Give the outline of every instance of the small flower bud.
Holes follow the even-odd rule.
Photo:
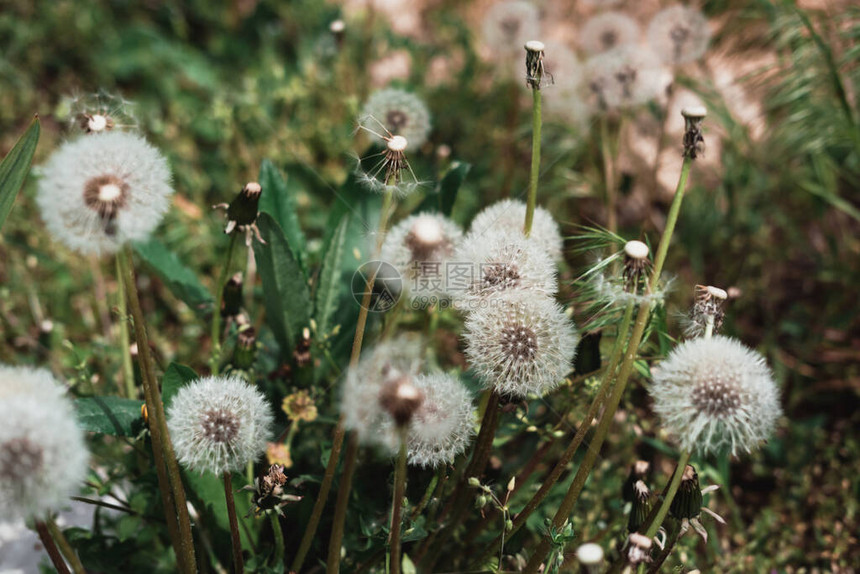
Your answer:
[[[698,476],[693,466],[687,465],[684,470],[680,485],[676,495],[671,504],[670,509],[670,515],[678,519],[691,519],[699,516],[701,513],[703,498],[699,483]]]
[[[647,518],[652,508],[650,490],[642,480],[638,480],[633,486],[634,496],[628,522],[628,532],[634,533],[638,531]]]
[[[477,497],[476,498],[475,502],[475,506],[477,509],[481,509],[486,505],[488,501],[488,497],[482,494]]]
[[[513,521],[509,519],[507,519],[505,523],[505,528],[506,532],[509,532],[513,530]]]
[[[251,370],[256,360],[257,350],[257,342],[255,329],[252,327],[247,327],[239,332],[237,336],[237,343],[235,349],[232,363],[235,368],[242,370]]]
[[[469,477],[468,481],[468,485],[472,487],[480,487],[480,482],[478,478],[476,477]]]
[[[238,272],[231,277],[225,284],[222,293],[222,303],[220,311],[222,318],[234,317],[239,315],[242,302],[243,278],[242,273]]]
[[[509,481],[507,485],[507,490],[508,492],[512,492],[516,487],[516,477],[512,477]]]
[[[228,219],[241,226],[253,224],[257,220],[259,199],[262,192],[262,188],[258,182],[249,182],[243,188],[234,200],[230,204],[227,210]]]

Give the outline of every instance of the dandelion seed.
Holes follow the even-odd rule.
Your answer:
[[[0,515],[5,519],[45,519],[48,512],[59,510],[69,497],[75,493],[87,475],[89,455],[84,442],[84,432],[78,427],[74,407],[63,394],[63,388],[48,371],[33,369],[1,366],[0,371],[0,478]]]
[[[175,396],[167,414],[167,423],[179,462],[190,469],[202,472],[211,472],[219,475],[244,469],[248,462],[257,460],[267,449],[267,442],[272,430],[273,418],[269,403],[257,389],[235,376],[220,376],[199,379],[181,388]]]
[[[610,11],[601,13],[592,17],[584,24],[581,34],[581,44],[584,50],[591,54],[597,54],[609,51],[620,46],[638,43],[641,32],[639,26],[634,19],[621,12]]]
[[[700,59],[704,54],[707,48],[710,36],[707,19],[698,9],[686,6],[678,5],[663,9],[655,15],[648,26],[648,40],[651,47],[666,65],[679,65]]]
[[[115,131],[90,137],[82,137],[64,144],[51,156],[43,169],[36,198],[47,228],[56,239],[80,253],[114,253],[129,241],[141,241],[147,239],[160,222],[169,205],[169,198],[173,192],[170,182],[170,173],[165,158],[142,137],[129,133]]]
[[[489,206],[476,215],[471,224],[469,235],[477,238],[492,230],[504,230],[510,233],[518,232],[525,237],[522,231],[525,219],[526,205],[523,201],[506,199]],[[533,226],[528,239],[538,245],[554,260],[560,260],[562,255],[562,240],[558,225],[548,211],[538,205],[535,209]]]
[[[377,130],[379,124],[392,135],[401,136],[408,142],[410,150],[417,150],[426,142],[431,128],[430,121],[430,115],[425,103],[414,94],[398,89],[389,88],[378,91],[371,95],[363,108],[359,122],[366,130]]]
[[[586,74],[590,103],[596,111],[608,111],[640,105],[656,97],[662,88],[663,77],[659,60],[651,51],[637,46],[626,45],[591,57],[586,63]]]
[[[418,181],[406,157],[405,152],[408,146],[408,141],[402,136],[387,133],[383,135],[361,124],[359,128],[369,132],[383,139],[386,143],[386,149],[382,152],[364,159],[358,158],[356,172],[359,182],[375,192],[382,193],[389,193],[398,197],[405,197],[421,187],[422,183]],[[374,165],[373,160],[377,160]]]
[[[98,134],[115,129],[120,130],[135,130],[139,126],[133,113],[134,103],[102,90],[100,92],[70,98],[66,98],[69,108],[70,124],[74,129],[82,131],[87,134]]]
[[[554,389],[571,370],[579,336],[573,324],[561,307],[548,297],[536,296],[528,291],[498,295],[487,301],[487,305],[470,312],[465,324],[464,337],[466,344],[466,355],[472,368],[486,388],[491,388],[502,395],[524,398],[530,395],[542,396]]]
[[[522,46],[528,41],[540,35],[539,15],[536,7],[529,2],[518,0],[500,2],[494,5],[487,11],[482,24],[484,42],[495,61],[506,64],[516,61],[520,61]]]
[[[770,435],[781,412],[778,389],[764,360],[761,356],[738,341],[724,336],[689,340],[674,349],[656,372],[650,392],[654,400],[654,407],[668,432],[676,437],[684,450],[705,455],[728,449],[734,456],[739,452],[752,452]]]

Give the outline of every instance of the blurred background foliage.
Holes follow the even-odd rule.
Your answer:
[[[729,527],[709,525],[710,542],[687,536],[675,560],[707,572],[848,571],[859,563],[860,435],[860,315],[856,312],[860,267],[860,42],[860,9],[849,2],[798,6],[791,2],[720,0],[702,6],[716,29],[707,65],[678,71],[674,85],[697,94],[708,108],[708,162],[694,173],[668,267],[677,278],[668,316],[670,334],[679,335],[678,317],[691,304],[693,284],[717,284],[738,294],[729,307],[724,331],[763,351],[782,385],[786,415],[777,435],[760,455],[736,461],[699,461],[703,481],[724,484],[709,505],[729,519]],[[67,137],[74,98],[101,89],[131,100],[139,127],[170,158],[177,195],[158,237],[212,289],[227,244],[221,219],[208,206],[231,199],[246,181],[256,180],[263,159],[270,159],[293,183],[313,269],[318,264],[338,194],[365,142],[355,136],[355,117],[370,90],[385,85],[386,58],[404,53],[410,64],[392,83],[423,95],[434,117],[431,139],[411,160],[420,178],[437,179],[457,160],[473,165],[455,203],[454,218],[464,225],[478,209],[499,198],[524,193],[531,145],[527,92],[480,57],[480,15],[489,3],[441,0],[407,3],[421,23],[416,34],[396,34],[385,10],[315,1],[3,0],[0,15],[0,150],[5,154],[36,112],[44,125],[35,165]],[[97,389],[118,367],[103,289],[113,296],[116,287],[109,262],[82,260],[54,244],[40,226],[31,177],[0,238],[0,359],[12,363],[49,363],[66,378]],[[547,117],[544,133],[544,172],[539,200],[562,222],[565,235],[575,236],[575,224],[604,224],[598,132]],[[630,396],[620,425],[590,483],[574,525],[580,539],[610,540],[624,528],[618,492],[633,459],[667,452],[641,386]],[[155,343],[165,366],[172,359],[206,371],[207,327],[155,277],[144,274],[142,280]],[[502,485],[553,429],[576,423],[589,401],[566,395],[517,411],[500,434],[491,472]],[[653,164],[622,163],[621,229],[628,238],[657,237],[673,186],[652,183]],[[379,547],[386,502],[376,483],[390,468],[382,458],[362,465],[356,477],[359,504],[351,514],[346,545],[369,555]],[[310,481],[321,473],[333,414],[304,429],[291,456]],[[636,114],[621,144],[621,157],[631,153],[637,137],[653,139],[667,112],[656,103]],[[142,567],[136,549],[152,542],[128,523],[111,548],[132,571]],[[282,375],[295,362],[288,352],[263,355],[260,369],[283,395],[294,381]],[[448,348],[447,364],[462,364],[452,326],[442,325],[439,344]],[[542,516],[536,514],[529,528],[508,543],[511,554],[542,531]],[[569,255],[561,296],[571,296],[570,282],[588,261]],[[95,558],[106,543],[83,534],[72,542]],[[338,17],[346,20],[345,45],[338,46],[328,27]],[[409,496],[419,498],[430,477],[414,473]],[[313,496],[287,516],[303,525]],[[680,165],[680,141],[665,139],[672,163]],[[549,14],[565,3],[546,0],[536,4]],[[536,431],[522,436],[522,420],[535,424]],[[288,551],[297,544],[301,529],[288,536]],[[557,418],[574,401],[569,422]],[[44,320],[53,321],[53,331],[44,334]],[[657,467],[665,476],[672,458]],[[319,400],[336,404],[336,392]]]

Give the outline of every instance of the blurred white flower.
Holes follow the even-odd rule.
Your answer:
[[[540,35],[539,11],[532,3],[521,0],[506,0],[495,4],[486,12],[482,23],[483,39],[491,58],[500,65],[503,71],[515,75],[525,75],[523,46],[529,41],[537,39]]]
[[[595,111],[604,111],[637,106],[656,98],[664,87],[664,75],[659,58],[650,50],[636,46],[626,45],[591,57],[586,63],[587,89],[589,93],[589,102]]]
[[[652,19],[648,28],[648,41],[652,49],[667,65],[679,65],[698,60],[702,57],[707,49],[710,37],[707,19],[702,12],[695,8],[681,5],[676,5],[660,11]]]
[[[621,12],[615,11],[601,13],[590,18],[583,26],[580,37],[580,41],[583,49],[590,54],[596,54],[608,51],[623,45],[636,44],[639,40],[641,32],[638,24],[634,19]]]
[[[384,127],[392,135],[398,135],[404,137],[408,143],[407,152],[413,152],[419,149],[426,141],[431,128],[429,111],[425,103],[417,96],[404,90],[390,88],[374,92],[363,107],[358,123],[369,131],[380,131],[380,126]]]

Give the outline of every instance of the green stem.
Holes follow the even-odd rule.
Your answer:
[[[37,520],[35,524],[38,535],[55,568],[59,574],[71,574],[49,531],[49,529],[45,522]]]
[[[410,517],[413,521],[417,519],[429,503],[442,475],[445,473],[445,467],[443,464],[433,476],[417,506],[413,510]]]
[[[244,563],[239,530],[232,485],[232,477],[230,471],[223,473],[223,478],[228,516],[230,527],[233,558],[234,570],[235,574],[244,574]]]
[[[356,464],[359,442],[355,432],[349,434],[344,461],[343,474],[340,482],[333,520],[333,526],[329,542],[326,569],[326,574],[338,574],[340,565],[340,553],[344,530],[345,520],[352,480]]]
[[[116,263],[116,274],[118,282],[119,292],[118,305],[122,369],[126,392],[126,397],[134,400],[137,396],[132,359],[130,351],[130,340],[128,316],[128,312],[123,275],[121,267],[120,253],[117,253],[115,261]]]
[[[272,526],[275,545],[274,562],[273,566],[276,566],[284,562],[284,541],[282,529],[280,523],[280,519],[277,513],[273,511],[269,513],[270,519]]]
[[[671,553],[679,538],[680,532],[680,527],[677,521],[673,521],[674,523],[668,536],[665,546],[661,551],[657,558],[648,566],[647,574],[658,574],[663,564]]]
[[[533,94],[533,127],[532,156],[530,178],[527,201],[527,207],[524,228],[525,235],[529,236],[532,228],[534,211],[536,206],[537,191],[539,179],[540,171],[541,135],[541,90],[536,88],[532,90]]]
[[[400,447],[396,463],[393,493],[389,544],[391,555],[391,574],[400,574],[401,566],[401,547],[402,505],[405,491],[407,470],[407,426],[400,430]]]
[[[153,455],[163,499],[168,527],[181,571],[196,572],[196,561],[194,553],[193,539],[185,494],[177,461],[166,423],[166,419],[159,389],[153,369],[153,360],[151,355],[145,321],[137,289],[130,248],[126,246],[120,253],[120,262],[138,348],[138,360],[142,376],[153,449]]]
[[[682,480],[685,469],[689,461],[691,454],[689,451],[683,451],[680,456],[675,470],[667,490],[664,494],[662,502],[657,511],[650,516],[644,527],[644,535],[650,539],[654,537],[662,524],[668,512]]]
[[[56,543],[65,559],[71,566],[72,570],[75,574],[87,574],[79,558],[71,546],[61,530],[53,519],[49,517],[45,524],[46,524],[51,536]]]
[[[223,300],[223,290],[228,277],[238,235],[238,231],[230,234],[230,240],[225,263],[221,270],[218,280],[215,286],[216,291],[215,295],[216,299],[212,317],[211,334],[212,356],[210,360],[210,368],[213,375],[217,375],[220,368],[221,342],[221,335],[220,331],[221,325],[221,308]]]
[[[617,381],[607,402],[607,406],[601,418],[592,441],[568,491],[553,519],[553,523],[557,529],[568,519],[575,504],[595,463],[634,366],[635,359],[650,315],[650,305],[640,305],[627,350],[621,366]],[[656,291],[680,210],[692,161],[689,157],[685,157],[675,195],[667,219],[666,226],[658,247],[657,254],[648,286],[648,293]],[[548,538],[544,537],[525,568],[526,574],[534,574],[551,549],[551,544]]]

